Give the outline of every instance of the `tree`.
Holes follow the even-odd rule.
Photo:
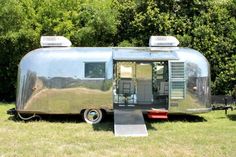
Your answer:
[[[117,12],[111,6],[113,1],[109,0],[104,1],[96,0],[92,1],[86,0],[71,1],[67,0],[11,0],[0,0],[0,8],[1,6],[0,15],[1,18],[0,23],[0,44],[2,48],[0,50],[0,100],[13,101],[15,98],[15,93],[17,73],[17,66],[24,55],[34,49],[40,47],[39,42],[41,35],[61,35],[65,36],[71,40],[74,46],[109,46],[113,45],[113,39],[117,31],[117,19],[116,21]]]
[[[236,84],[235,79],[235,61],[234,57],[236,49],[235,47],[236,39],[236,23],[235,19],[236,1],[232,0],[225,1],[209,0],[180,0],[176,1],[170,0],[154,0],[146,1],[124,0],[115,0],[114,3],[119,12],[118,18],[120,22],[118,26],[117,45],[147,46],[148,40],[151,35],[172,35],[178,38],[182,47],[191,47],[203,53],[211,64],[212,94],[230,94],[233,89],[233,85]]]

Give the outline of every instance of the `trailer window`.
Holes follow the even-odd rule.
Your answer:
[[[92,63],[85,63],[85,78],[105,78],[105,62],[94,62]]]

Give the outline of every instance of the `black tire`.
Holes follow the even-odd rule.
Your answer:
[[[101,121],[103,118],[103,112],[99,109],[86,109],[83,113],[83,117],[85,121],[86,122],[90,124],[96,124],[100,122],[101,122]]]

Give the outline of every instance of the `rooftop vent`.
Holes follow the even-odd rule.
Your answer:
[[[72,45],[71,41],[63,36],[41,36],[40,41],[40,45],[43,47],[70,47]]]
[[[175,37],[171,36],[151,36],[149,40],[149,47],[177,47],[179,43],[179,42]]]

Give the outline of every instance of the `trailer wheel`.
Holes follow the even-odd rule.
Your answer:
[[[83,117],[86,122],[90,124],[95,124],[99,123],[102,119],[103,118],[103,114],[101,110],[99,109],[86,109],[83,113]]]

